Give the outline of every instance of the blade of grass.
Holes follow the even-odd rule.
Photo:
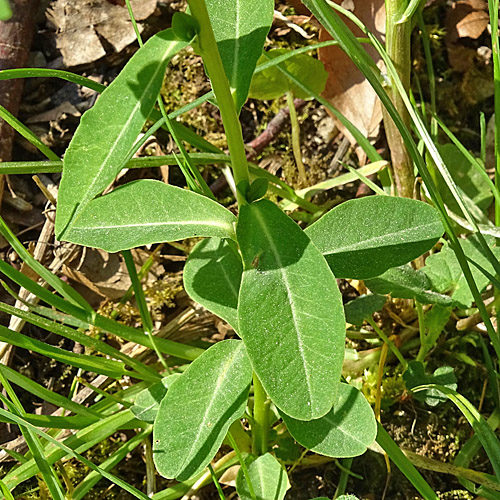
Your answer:
[[[63,451],[68,455],[78,460],[91,469],[129,493],[135,498],[143,500],[150,500],[148,496],[143,493],[123,480],[113,475],[102,468],[96,465],[68,446],[63,443],[58,441],[48,434],[34,426],[18,415],[11,415],[10,418],[16,422],[20,426],[24,426],[45,439]],[[0,415],[8,416],[8,412],[0,408]],[[60,500],[65,500],[63,495]]]
[[[309,95],[313,96],[316,101],[320,103],[326,108],[346,127],[356,140],[372,163],[383,159],[377,152],[373,145],[369,141],[359,130],[356,126],[340,113],[337,109],[332,106],[330,102],[323,98],[308,86],[304,84],[299,80],[283,66],[278,64],[277,67],[291,81],[299,88]],[[279,57],[274,59],[274,61],[281,59]],[[268,57],[264,51],[263,55]]]
[[[494,73],[494,99],[495,121],[495,184],[500,190],[500,57],[499,34],[498,21],[499,23],[499,0],[488,0],[490,18],[492,53]],[[495,203],[495,222],[498,227],[500,224],[500,203]]]
[[[377,443],[382,447],[389,457],[398,468],[407,478],[425,500],[438,500],[438,496],[436,494],[414,466],[403,453],[398,446],[384,429],[381,424],[377,421]]]
[[[2,260],[0,260],[0,272],[4,274],[18,284],[49,304],[85,323],[87,328],[94,326],[124,339],[152,349],[151,340],[140,331],[122,324],[98,314],[92,310],[91,314],[58,296],[51,293]],[[203,349],[183,344],[163,338],[156,338],[157,347],[164,353],[182,359],[193,360],[205,351]]]
[[[31,269],[64,297],[75,305],[80,307],[89,313],[94,314],[93,310],[89,303],[73,288],[48,270],[29,253],[0,216],[0,232],[24,263],[28,265]]]
[[[99,374],[106,375],[113,378],[118,379],[124,375],[129,373],[126,369],[125,365],[121,362],[103,358],[75,353],[56,347],[26,336],[8,328],[0,325],[0,341],[6,342],[17,347],[33,351],[60,362]]]
[[[484,303],[475,283],[469,266],[459,240],[454,232],[452,223],[443,204],[442,198],[435,185],[426,164],[415,143],[410,132],[397,112],[383,86],[383,78],[380,71],[335,11],[339,10],[356,24],[371,39],[374,46],[381,55],[407,107],[411,118],[430,154],[472,226],[477,230],[477,225],[467,212],[455,185],[422,121],[413,108],[392,64],[380,43],[355,16],[338,5],[328,0],[303,0],[304,3],[339,44],[363,73],[374,89],[397,126],[399,130],[436,207],[440,212],[445,228],[472,294],[483,319],[496,354],[500,359],[500,341],[492,325]],[[500,264],[494,257],[482,235],[478,231],[478,237],[482,247],[495,269],[500,269]]]
[[[139,361],[125,354],[114,348],[105,342],[86,334],[28,312],[0,302],[0,311],[7,313],[7,314],[21,318],[26,321],[41,328],[74,341],[91,348],[101,353],[122,361],[135,370],[134,377],[141,379],[152,381],[157,381],[161,379],[161,376],[151,368]]]
[[[463,145],[459,140],[453,133],[444,123],[444,122],[435,115],[434,114],[434,118],[436,122],[462,154],[466,157],[473,167],[481,176],[488,185],[492,193],[495,198],[497,204],[500,204],[500,193],[497,187],[491,180],[484,168],[477,160]]]
[[[383,189],[378,186],[372,181],[364,175],[360,171],[353,168],[346,164],[342,163],[343,166],[353,175],[377,194],[383,196],[387,195]]]
[[[435,384],[425,384],[412,390],[416,392],[427,389],[435,389],[441,392],[451,400],[463,414],[475,432],[489,458],[497,479],[500,483],[500,442],[498,438],[491,428],[477,410],[465,397],[453,390],[443,386]]]
[[[0,479],[0,489],[3,494],[5,498],[5,500],[15,500],[5,484]]]
[[[73,401],[63,396],[45,388],[36,382],[31,380],[27,377],[19,373],[15,370],[7,366],[0,364],[0,371],[5,378],[10,382],[20,387],[25,391],[54,405],[65,409],[78,415],[94,419],[97,418],[103,418],[101,414]]]
[[[100,442],[106,439],[112,434],[130,422],[136,421],[135,417],[128,409],[114,414],[91,425],[79,431],[74,435],[67,438],[63,441],[64,450],[52,442],[43,450],[47,461],[52,464],[72,454],[67,450],[73,450],[78,453],[83,453]],[[7,487],[12,490],[18,485],[34,476],[37,472],[37,466],[33,458],[13,470],[9,471],[3,480]],[[12,419],[17,423],[20,421],[4,410],[0,410],[1,417]]]
[[[100,468],[106,471],[110,471],[115,467],[145,439],[152,433],[152,425],[126,441],[120,448],[108,457],[105,461],[100,464]],[[72,495],[72,500],[78,500],[82,499],[101,478],[101,474],[97,471],[91,471],[75,488]]]
[[[143,288],[140,280],[138,276],[134,261],[130,250],[122,252],[131,281],[142,322],[144,333],[149,337],[154,350],[157,355],[159,360],[165,369],[169,368],[161,352],[158,348],[153,333],[153,321],[148,307],[146,301]]]
[[[59,160],[59,157],[49,148],[27,127],[21,122],[5,108],[0,105],[0,117],[4,120],[22,136],[26,139],[33,145],[43,154],[50,160],[54,161]]]
[[[28,422],[37,427],[55,429],[69,429],[73,430],[78,429],[82,429],[97,422],[100,418],[99,417],[65,416],[54,416],[30,414],[28,413],[23,416]],[[11,420],[0,416],[0,421],[12,424],[15,423]]]
[[[44,455],[42,444],[33,429],[29,427],[31,424],[27,425],[18,425],[21,431],[38,467],[53,500],[66,500],[62,486],[55,471]],[[25,414],[23,407],[9,383],[0,372],[0,382],[9,396],[10,400],[0,394],[0,399],[10,411],[10,415],[13,420],[17,418],[21,419]],[[5,410],[1,410],[8,414]]]

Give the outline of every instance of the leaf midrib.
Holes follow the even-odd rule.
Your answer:
[[[135,227],[168,226],[182,225],[183,226],[189,226],[193,225],[202,226],[219,227],[229,231],[233,230],[231,224],[224,224],[213,221],[176,221],[172,222],[166,221],[160,222],[148,222],[129,224],[123,224],[92,226],[73,227],[71,230],[90,231],[131,228]]]
[[[311,412],[313,409],[313,405],[312,396],[313,392],[311,386],[309,369],[305,357],[303,345],[303,342],[300,335],[299,321],[295,310],[295,303],[293,294],[291,292],[285,269],[278,250],[275,244],[271,234],[265,223],[265,220],[257,209],[255,212],[256,218],[264,234],[268,240],[271,250],[273,253],[279,268],[280,273],[285,287],[295,329],[298,346],[305,374],[305,378],[310,398],[311,408]]]
[[[219,400],[218,395],[224,382],[226,381],[226,374],[235,363],[242,347],[240,344],[234,351],[231,356],[224,365],[222,365],[216,384],[212,392],[212,398],[206,408],[199,426],[198,429],[202,429],[206,426],[207,418],[214,404],[214,402]],[[198,432],[189,450],[185,455],[185,460],[179,470],[183,471],[188,463],[192,460],[192,454],[194,449],[196,449],[202,433]]]
[[[143,103],[141,100],[137,100],[132,112],[130,114],[124,125],[109,150],[94,178],[88,188],[86,194],[68,222],[67,225],[68,230],[71,225],[71,222],[75,220],[78,214],[85,208],[88,203],[88,201],[94,197],[96,193],[92,193],[93,188],[99,179],[101,172],[107,167],[109,159],[117,148],[121,139],[128,131],[129,124],[134,120],[137,109],[141,107]],[[158,74],[164,71],[163,64],[170,54],[174,44],[170,43],[162,58],[161,64],[156,65],[156,68],[147,85],[144,90],[144,94],[149,92]],[[82,118],[83,122],[85,119],[85,114]]]
[[[386,234],[365,239],[361,241],[343,246],[337,247],[330,251],[322,251],[323,255],[331,255],[348,251],[369,249],[375,244],[381,242],[386,243],[387,237],[401,235],[407,233],[412,233],[417,232],[422,229],[429,228],[438,225],[438,222],[433,222],[423,225],[415,226],[409,229],[407,228],[396,232],[386,233]],[[415,243],[417,241],[426,241],[422,239],[410,241],[400,241],[399,244]],[[399,243],[390,240],[389,244],[385,244],[380,246],[390,246]],[[431,237],[427,237],[426,239],[431,239]]]

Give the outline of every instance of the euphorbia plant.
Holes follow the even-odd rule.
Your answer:
[[[420,201],[379,196],[346,202],[327,213],[304,231],[266,196],[267,181],[259,177],[251,183],[238,116],[244,102],[272,20],[273,0],[238,0],[222,3],[216,0],[189,0],[190,14],[174,15],[173,28],[153,36],[139,51],[83,118],[65,156],[56,217],[57,238],[117,253],[141,245],[194,237],[206,237],[193,250],[185,267],[184,286],[192,298],[228,322],[239,337],[217,343],[205,351],[174,381],[158,386],[154,419],[153,453],[157,470],[166,477],[187,480],[208,466],[224,440],[242,457],[242,471],[237,483],[241,498],[284,498],[283,478],[283,470],[273,456],[269,430],[281,418],[292,437],[305,448],[330,457],[350,457],[362,454],[376,437],[375,418],[361,392],[341,381],[345,333],[344,309],[336,278],[372,278],[412,260],[429,250],[444,232],[437,211]],[[133,154],[135,140],[153,110],[169,58],[189,44],[202,56],[225,128],[232,169],[237,190],[238,213],[237,217],[213,198],[184,150],[179,162],[191,191],[152,180],[139,180],[120,187],[105,196],[99,196]],[[168,122],[169,129],[176,136],[177,124]],[[139,404],[136,416],[143,415]]]

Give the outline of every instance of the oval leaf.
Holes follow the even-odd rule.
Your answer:
[[[117,77],[101,95],[94,106],[82,116],[81,122],[65,154],[63,172],[58,197],[55,231],[58,239],[65,238],[64,232],[67,228],[93,198],[102,192],[122,169],[132,146],[140,133],[155,103],[161,87],[167,64],[170,58],[188,44],[176,39],[171,29],[161,32],[149,39],[144,46],[137,51]]]
[[[371,196],[365,198],[350,200],[334,208],[304,231],[323,254],[336,276],[342,278],[366,279],[377,276],[389,269],[409,262],[431,249],[445,231],[438,213],[432,206],[415,200],[385,196]]]
[[[474,299],[455,253],[450,247],[448,243],[445,243],[439,252],[431,255],[426,260],[426,264],[423,270],[431,282],[434,289],[441,293],[446,293],[451,292],[452,297],[455,302],[459,303],[462,308],[470,307],[474,301]],[[495,272],[493,265],[485,254],[479,243],[478,239],[475,235],[471,235],[460,243],[467,258],[479,265],[490,274],[494,276]],[[471,270],[474,280],[479,291],[482,292],[490,281],[475,265],[471,265]],[[496,257],[500,259],[500,248],[495,246],[495,238],[485,235],[484,237],[488,245]]]
[[[171,386],[162,402],[154,424],[153,445],[154,462],[158,471],[162,476],[183,481],[199,473],[213,458],[223,441],[231,424],[243,415],[246,406],[252,371],[243,342],[235,340],[226,340],[212,346],[193,362],[177,381]]]
[[[293,92],[294,96],[303,99],[309,99],[313,96],[307,93],[296,85],[276,66],[272,66],[255,74],[253,77],[249,93],[249,97],[262,100],[274,99],[280,97],[289,91]],[[325,87],[328,75],[322,62],[306,54],[298,54],[279,64],[301,82],[317,94],[321,94]],[[259,65],[291,51],[287,49],[277,49],[266,52],[259,60]]]
[[[158,412],[160,404],[166,394],[168,389],[176,379],[182,375],[178,373],[175,373],[169,376],[164,377],[161,381],[142,391],[137,396],[134,404],[130,409],[137,419],[150,423],[153,423]]]
[[[322,455],[338,458],[345,458],[357,456],[363,454],[376,438],[377,427],[373,411],[362,393],[354,387],[341,382],[338,393],[338,400],[332,410],[322,418],[306,422],[294,419],[280,412],[283,419],[291,435],[304,447]]]
[[[253,487],[255,495],[255,500],[282,500],[285,496],[288,486],[288,480],[287,473],[276,459],[271,454],[267,453],[253,461],[248,468],[249,477]],[[248,484],[240,467],[236,481],[236,489],[239,496],[240,500],[253,500],[248,488]]]
[[[362,326],[365,321],[372,318],[372,315],[383,307],[386,301],[386,297],[376,294],[369,294],[360,296],[344,305],[344,309],[347,322],[353,325]]]
[[[238,297],[243,269],[241,258],[236,250],[228,240],[217,238],[209,238],[198,243],[191,252],[184,268],[183,280],[185,290],[192,299],[223,319],[230,324],[233,329],[238,332],[237,313]]]
[[[274,0],[232,0],[228,2],[222,2],[218,0],[206,0],[206,5],[225,71],[238,112],[246,101],[253,73],[258,60],[261,55],[265,41],[273,20]]]
[[[420,270],[414,270],[410,265],[406,265],[390,269],[380,276],[376,278],[365,280],[365,285],[374,292],[381,294],[391,294],[393,298],[415,299],[421,303],[426,304],[438,304],[442,306],[449,306],[454,305],[454,302],[449,296],[438,293],[431,290],[431,282],[424,272]]]
[[[339,381],[344,351],[345,323],[341,297],[335,279],[323,257],[295,222],[285,215],[278,207],[267,199],[241,207],[237,230],[237,237],[245,264],[240,291],[238,310],[239,333],[244,341],[254,369],[270,397],[278,408],[298,419],[307,420],[323,416],[331,409]]]
[[[154,180],[145,179],[129,183],[113,191],[109,194],[91,201],[65,235],[67,241],[87,246],[101,248],[109,252],[115,252],[147,244],[179,240],[184,238],[205,236],[234,237],[234,225],[236,218],[231,212],[212,200],[199,194]]]

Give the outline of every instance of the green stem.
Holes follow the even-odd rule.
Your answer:
[[[339,480],[338,485],[333,498],[336,499],[340,496],[344,494],[347,486],[347,482],[350,475],[350,469],[354,458],[347,458],[339,461],[337,464],[341,471],[340,479]]]
[[[211,464],[209,462],[208,467],[212,480],[215,485],[219,495],[220,500],[226,500],[223,492],[214,470]]]
[[[424,318],[424,314],[422,305],[417,301],[415,301],[415,304],[417,312],[419,325],[420,343],[420,348],[416,358],[416,362],[417,361],[423,362],[427,353],[427,345],[425,329]]]
[[[270,417],[270,404],[271,402],[257,375],[254,373],[253,377],[254,393],[254,410],[253,415],[254,419],[252,433],[252,453],[255,455],[262,455],[266,453],[268,448],[269,427]]]
[[[418,25],[421,31],[421,38],[426,61],[426,65],[429,83],[429,88],[431,103],[430,101],[431,113],[431,135],[436,142],[437,142],[438,127],[436,119],[436,81],[428,32],[423,18],[422,11],[418,9],[417,14]]]
[[[197,44],[202,56],[220,110],[229,149],[236,186],[243,181],[249,182],[249,173],[241,127],[236,109],[214,35],[204,0],[188,0],[192,16],[198,21],[200,28],[197,39]],[[237,192],[237,199],[239,206],[247,202],[241,193]]]
[[[499,5],[499,0],[488,0],[490,17],[491,35],[493,59],[494,75],[494,99],[495,121],[495,184],[500,190],[500,54],[498,22],[499,14],[498,15]],[[495,203],[495,222],[497,226],[500,225],[500,203]]]
[[[410,86],[411,56],[411,33],[412,29],[411,20],[400,22],[401,15],[408,3],[408,0],[386,0],[386,50],[395,67],[407,94]],[[413,198],[414,178],[413,163],[402,137],[396,125],[384,108],[384,124],[391,155],[392,165],[398,196]],[[403,101],[390,77],[388,93],[401,118],[409,128],[410,118]]]
[[[153,321],[148,307],[146,301],[143,288],[138,276],[130,249],[122,252],[132,283],[138,308],[141,316],[144,332],[150,339],[154,350],[164,368],[168,370],[169,368],[163,356],[156,343],[153,333]]]
[[[297,167],[299,175],[300,183],[305,184],[307,180],[305,169],[302,159],[302,155],[300,141],[300,128],[294,102],[293,94],[290,90],[286,95],[287,104],[289,109],[291,126],[292,140],[292,145],[293,153]]]
[[[394,344],[387,336],[378,326],[372,318],[369,318],[367,321],[386,344],[391,351],[399,361],[402,365],[405,370],[407,366],[407,361],[398,349]]]
[[[234,438],[230,432],[228,432],[227,436],[229,440],[230,444],[233,448],[235,452],[239,462],[245,478],[248,488],[252,500],[256,500],[256,497],[252,482],[250,478],[249,472],[244,458]]]

